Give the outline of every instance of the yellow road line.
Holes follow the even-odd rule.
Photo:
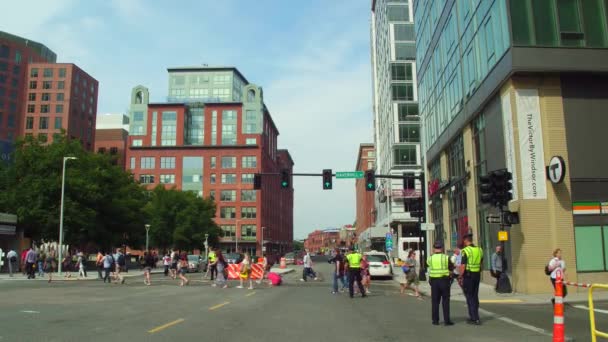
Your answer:
[[[480,303],[498,303],[496,304],[505,303],[521,303],[524,301],[520,299],[498,299],[496,300],[479,300]]]
[[[247,293],[246,297],[249,297],[255,294],[256,294],[256,292],[252,292],[248,294]]]
[[[224,306],[230,304],[230,302],[226,302],[219,304],[209,308],[210,311],[215,310]]]
[[[159,326],[148,331],[148,333],[152,334],[160,331],[172,326],[183,322],[185,320],[181,318],[163,325]]]

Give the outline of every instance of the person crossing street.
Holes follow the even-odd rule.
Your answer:
[[[348,267],[349,292],[350,298],[354,298],[354,283],[356,280],[360,292],[363,298],[367,296],[364,287],[362,283],[361,266],[361,262],[363,258],[362,254],[356,251],[352,248],[350,253],[346,256]]]
[[[462,258],[459,275],[459,283],[462,287],[466,298],[469,316],[467,323],[475,325],[480,325],[481,323],[479,315],[479,299],[478,295],[479,291],[480,277],[481,267],[483,259],[483,250],[479,247],[475,246],[472,241],[472,234],[464,236],[464,243],[465,247],[462,251]]]
[[[427,263],[429,274],[429,280],[431,287],[432,309],[432,325],[439,325],[439,305],[442,304],[443,315],[444,321],[444,325],[449,326],[454,325],[450,318],[450,269],[453,269],[453,265],[448,256],[443,251],[443,243],[440,241],[436,241],[433,247],[433,254],[427,259]]]
[[[210,266],[209,268],[210,276],[210,280],[213,281],[217,276],[218,272],[217,267],[217,258],[215,250],[211,248],[208,254],[208,262]]]

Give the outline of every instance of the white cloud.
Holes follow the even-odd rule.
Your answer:
[[[2,29],[14,34],[36,40],[41,41],[50,21],[57,16],[65,12],[67,8],[71,7],[75,0],[60,0],[46,1],[22,0],[20,1],[5,1],[2,5],[2,11],[0,11],[0,23],[2,23]]]

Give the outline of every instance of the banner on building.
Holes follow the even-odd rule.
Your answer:
[[[544,152],[541,119],[539,97],[537,89],[517,89],[516,94],[517,117],[519,134],[519,143],[521,166],[522,199],[546,199],[547,195],[546,190]]]
[[[506,164],[508,171],[512,173],[512,181],[513,187],[512,192],[513,200],[518,200],[518,193],[516,163],[513,120],[511,103],[510,98],[510,91],[501,96],[503,127],[505,151]]]

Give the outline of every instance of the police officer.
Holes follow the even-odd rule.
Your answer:
[[[474,245],[472,241],[472,234],[464,236],[464,243],[465,247],[462,251],[462,257],[460,269],[459,283],[462,285],[466,299],[468,308],[469,316],[467,323],[475,325],[480,325],[481,323],[479,316],[479,300],[478,296],[480,280],[480,275],[483,258],[483,252],[481,248]]]
[[[214,249],[213,248],[209,250],[208,259],[208,263],[211,276],[210,280],[213,281],[214,279],[214,275],[217,276],[217,262],[216,264],[217,257]]]
[[[354,298],[354,282],[356,281],[358,285],[359,290],[362,295],[362,297],[366,297],[365,289],[362,284],[361,267],[361,261],[363,257],[360,253],[356,251],[352,248],[350,253],[346,256],[348,266],[348,270],[349,290],[350,298]]]
[[[432,308],[432,325],[439,325],[439,304],[442,303],[444,322],[446,326],[454,325],[450,318],[450,270],[453,269],[453,265],[448,256],[443,253],[443,243],[440,241],[436,241],[433,247],[433,254],[427,259],[427,263],[429,275],[429,281],[431,286]]]

